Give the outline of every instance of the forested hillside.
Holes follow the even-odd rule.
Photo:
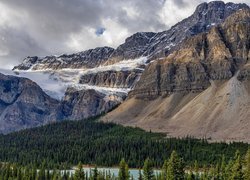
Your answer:
[[[165,134],[146,132],[138,128],[124,127],[115,124],[98,122],[93,119],[83,121],[68,121],[52,124],[37,128],[21,131],[6,135],[0,135],[0,161],[18,163],[22,165],[32,165],[39,167],[42,163],[45,167],[52,168],[65,168],[79,163],[104,166],[117,166],[123,157],[130,167],[142,167],[145,159],[149,157],[152,161],[154,167],[161,167],[165,159],[168,159],[172,151],[176,150],[180,156],[184,159],[187,166],[193,165],[196,159],[200,166],[219,163],[224,153],[226,162],[233,157],[237,149],[243,156],[249,147],[249,145],[244,143],[233,143],[229,144],[223,143],[209,143],[205,140],[200,140],[189,138],[182,139],[170,138],[166,138]]]

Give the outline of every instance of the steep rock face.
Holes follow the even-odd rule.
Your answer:
[[[106,64],[112,64],[118,61],[129,59],[135,59],[142,56],[146,50],[147,48],[147,47],[157,33],[149,32],[138,32],[129,37],[125,40],[125,43],[121,44],[112,54],[110,60],[105,63]]]
[[[23,78],[19,78],[12,76],[6,76],[0,73],[0,133],[5,133],[31,127],[40,126],[40,125],[55,121],[57,118],[57,111],[59,102],[51,98],[43,92],[41,88],[35,83],[27,79]]]
[[[219,26],[213,27],[209,32],[198,35],[186,40],[179,46],[179,50],[175,51],[166,58],[150,64],[143,73],[141,79],[136,85],[134,91],[130,93],[130,96],[136,95],[141,96],[150,96],[155,95],[156,96],[173,93],[174,92],[189,91],[201,91],[210,86],[210,80],[226,80],[231,78],[239,70],[243,68],[249,59],[249,43],[250,39],[249,37],[250,31],[249,10],[241,10],[228,18],[226,22]]]
[[[108,95],[92,90],[83,90],[79,91],[75,89],[69,88],[66,93],[64,98],[61,102],[50,97],[35,83],[29,79],[12,76],[7,76],[0,73],[0,133],[7,133],[23,129],[35,127],[58,121],[67,120],[81,120],[90,117],[96,116],[109,111],[119,104],[125,99],[124,95],[117,95],[113,94]]]
[[[240,9],[250,9],[246,4],[225,3],[221,1],[214,1],[209,3],[203,3],[198,6],[193,14],[189,17],[183,20],[172,27],[169,30],[153,34],[151,33],[137,33],[128,38],[127,39],[124,44],[120,45],[114,52],[111,57],[111,61],[105,62],[107,63],[116,62],[117,60],[121,60],[134,58],[142,56],[149,56],[150,60],[159,58],[164,57],[176,49],[175,47],[180,44],[183,40],[187,38],[209,30],[214,26],[223,22],[227,17],[235,12]]]
[[[112,95],[106,95],[96,91],[92,89],[88,90],[81,90],[79,91],[73,88],[68,88],[68,89],[62,102],[60,108],[64,119],[77,120],[85,119],[87,118],[96,116],[109,111],[119,104],[120,104],[122,100],[120,96]]]
[[[162,60],[150,64],[143,73],[134,90],[130,94],[128,99],[119,107],[102,118],[103,121],[109,121],[125,125],[141,127],[148,130],[168,133],[169,136],[179,137],[192,136],[200,138],[210,138],[217,141],[241,141],[250,142],[250,103],[249,62],[250,58],[249,54],[250,50],[250,10],[241,10],[230,16],[223,24],[212,28],[208,33],[199,34],[184,41],[178,48],[179,50],[172,52],[169,56]]]
[[[78,69],[93,68],[98,66],[102,64],[106,61],[107,61],[111,54],[113,53],[114,49],[109,47],[101,47],[99,48],[91,49],[89,50],[74,54],[70,54],[70,55],[65,54],[60,56],[47,56],[43,58],[35,57],[28,57],[24,59],[23,63],[13,68],[13,70],[55,70],[69,68],[74,69]]]
[[[119,88],[132,88],[136,85],[135,84],[139,79],[142,72],[143,71],[139,69],[135,69],[135,70],[128,71],[130,70],[124,71],[105,71],[101,72],[82,75],[79,82],[81,84],[87,84],[91,85],[104,87]]]

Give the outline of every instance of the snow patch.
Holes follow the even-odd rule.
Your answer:
[[[50,96],[59,100],[63,98],[68,87],[73,87],[78,90],[93,89],[104,94],[108,96],[113,95],[123,96],[127,94],[132,89],[126,88],[111,88],[105,87],[93,86],[86,84],[79,84],[79,81],[82,75],[95,73],[107,71],[121,71],[134,70],[136,69],[141,70],[145,70],[139,66],[146,64],[148,59],[147,57],[142,57],[140,58],[121,61],[117,63],[110,65],[104,66],[100,66],[96,68],[88,69],[71,69],[53,70],[49,69],[35,70],[31,70],[32,68],[26,71],[22,70],[17,70],[13,71],[0,69],[0,72],[7,75],[11,75],[28,78],[35,82]],[[59,60],[61,59],[56,59]]]

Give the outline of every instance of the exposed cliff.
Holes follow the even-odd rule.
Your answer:
[[[4,133],[32,127],[39,126],[43,124],[55,121],[57,118],[57,114],[59,102],[53,99],[44,93],[40,87],[35,83],[25,78],[19,78],[12,76],[6,76],[0,73],[0,133]]]
[[[148,96],[152,99],[152,95],[158,96],[175,92],[192,92],[196,91],[200,92],[209,87],[211,80],[227,80],[234,76],[236,72],[241,70],[248,63],[249,57],[249,45],[250,39],[249,37],[250,31],[249,10],[240,10],[226,20],[226,22],[221,25],[213,27],[208,33],[203,33],[185,40],[178,48],[179,50],[175,51],[166,58],[152,63],[144,71],[140,80],[136,85],[135,89],[130,94],[130,96],[136,95],[139,96]],[[242,76],[241,71],[240,76]]]
[[[68,54],[70,55],[64,54],[60,56],[33,57],[29,57],[25,58],[21,64],[17,66],[14,67],[13,70],[49,70],[68,69],[66,68],[75,69],[80,69],[93,68],[98,66],[102,64],[106,61],[107,61],[111,54],[113,53],[114,49],[109,47],[99,47],[101,48],[96,48],[73,54]]]
[[[87,84],[91,85],[104,87],[119,88],[133,88],[139,79],[142,72],[142,70],[140,69],[135,69],[135,70],[128,71],[130,70],[122,71],[106,71],[95,73],[86,74],[81,76],[79,83],[82,84]]]
[[[154,131],[166,132],[171,136],[180,137],[184,137],[188,135],[200,138],[211,138],[212,140],[239,141],[243,141],[250,142],[250,85],[249,81],[250,23],[250,10],[241,10],[230,16],[223,24],[214,27],[207,33],[203,33],[190,38],[186,40],[177,49],[164,59],[150,64],[143,73],[140,80],[136,85],[135,89],[130,94],[130,98],[125,101],[121,106],[107,115],[101,120],[114,122],[132,126],[137,126]]]
[[[99,115],[109,111],[122,102],[125,95],[120,94],[119,96],[114,94],[107,95],[93,90],[83,90],[79,91],[71,88],[68,89],[63,100],[61,102],[50,97],[34,82],[28,79],[0,74],[0,133],[6,133],[32,127],[40,126],[45,124],[63,120],[79,120]]]
[[[85,119],[90,117],[94,117],[103,113],[106,113],[122,102],[123,100],[120,96],[116,95],[106,95],[102,93],[96,91],[92,89],[88,90],[80,90],[80,91],[73,88],[69,88],[66,93],[64,98],[61,103],[60,107],[62,115],[63,115],[64,119],[73,120],[78,120]]]

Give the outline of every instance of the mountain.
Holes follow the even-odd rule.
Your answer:
[[[31,127],[39,126],[43,124],[55,121],[57,119],[57,115],[56,110],[57,112],[59,102],[57,100],[53,99],[43,92],[41,88],[35,83],[28,79],[24,78],[20,78],[12,76],[6,76],[0,73],[0,133],[4,133],[18,130]]]
[[[240,9],[250,9],[246,4],[225,3],[220,1],[215,1],[213,2],[200,4],[192,15],[173,26],[169,30],[157,33],[149,32],[139,32],[127,38],[124,43],[119,46],[115,49],[107,47],[102,47],[88,50],[78,53],[58,56],[36,57],[28,57],[19,65],[13,68],[14,71],[19,71],[45,72],[51,74],[50,78],[57,79],[61,82],[65,82],[72,87],[77,85],[78,89],[87,89],[95,87],[102,88],[110,88],[109,91],[116,92],[129,92],[135,85],[140,78],[142,72],[150,61],[163,58],[178,48],[178,45],[187,38],[203,32],[206,32],[216,25],[222,22],[231,14]]]
[[[67,119],[78,120],[99,115],[107,112],[119,104],[122,100],[121,98],[114,95],[108,95],[92,90],[84,90],[78,91],[72,88],[67,89],[64,99],[61,101],[56,100],[47,95],[36,83],[26,78],[22,78],[13,76],[7,76],[0,73],[0,133],[6,133],[23,129],[39,126],[50,123]]]
[[[148,130],[166,132],[171,136],[180,137],[184,137],[188,135],[203,138],[205,137],[214,140],[234,140],[250,142],[250,88],[249,84],[250,38],[250,9],[240,10],[227,18],[223,24],[212,27],[208,33],[202,33],[187,39],[174,51],[168,56],[161,60],[153,62],[146,68],[142,75],[140,80],[136,85],[133,91],[130,92],[129,97],[121,106],[102,119],[105,121],[110,121],[127,125],[139,126]]]
[[[113,64],[119,61],[126,60],[136,59],[143,56],[147,57],[151,60],[158,58],[165,57],[171,50],[185,39],[191,36],[207,31],[217,24],[221,23],[230,15],[240,9],[250,9],[246,4],[225,3],[221,1],[212,1],[214,2],[200,4],[192,15],[173,26],[169,30],[157,33],[149,32],[139,32],[127,38],[124,43],[119,46],[115,49],[108,47],[102,47],[81,52],[75,54],[56,56],[48,56],[43,58],[33,57],[28,57],[24,59],[23,63],[15,67],[14,70],[46,70],[50,69],[53,70],[69,68],[76,69],[94,68],[102,65]]]
[[[67,119],[83,119],[109,111],[122,102],[128,96],[127,100],[115,110],[103,118],[104,121],[110,121],[127,125],[133,125],[156,131],[167,132],[174,136],[181,136],[192,135],[198,137],[211,137],[215,139],[229,139],[234,136],[238,140],[249,136],[233,134],[229,136],[226,132],[221,131],[220,126],[212,123],[217,128],[210,128],[204,125],[213,121],[220,121],[226,124],[220,116],[217,117],[217,110],[206,108],[199,112],[195,107],[199,108],[203,106],[195,106],[201,102],[193,101],[200,97],[211,103],[209,108],[216,108],[219,102],[222,111],[224,106],[228,106],[228,101],[214,100],[215,96],[219,99],[225,95],[221,92],[226,92],[225,98],[232,100],[230,95],[235,93],[234,87],[238,87],[237,91],[246,93],[244,89],[248,78],[247,62],[249,57],[248,15],[249,7],[244,4],[225,3],[220,1],[208,2],[198,6],[193,14],[166,31],[157,33],[149,32],[139,32],[127,38],[124,43],[116,48],[102,47],[68,55],[40,57],[28,57],[19,65],[13,68],[14,72],[20,76],[29,77],[38,83],[45,92],[57,98],[56,108],[51,109],[52,113],[57,107],[55,121]],[[230,123],[235,116],[230,116],[229,121],[230,126],[224,126],[227,131],[236,126],[241,128],[240,133],[245,133],[248,126],[242,127],[242,123],[237,121]],[[240,103],[238,96],[234,95],[234,102]],[[210,133],[216,131],[218,126],[219,133]],[[60,84],[60,88],[52,86]],[[241,118],[245,124],[247,119]],[[207,114],[212,116],[207,120]],[[183,121],[187,116],[189,121]],[[213,88],[212,95],[209,89]],[[240,114],[247,115],[246,111]],[[244,108],[236,110],[237,113]],[[192,117],[198,113],[197,117]],[[200,132],[203,127],[204,132]]]
[[[203,3],[198,6],[193,14],[189,17],[183,20],[172,27],[169,30],[157,33],[151,33],[147,32],[145,33],[141,32],[137,33],[126,39],[125,43],[119,46],[113,53],[110,59],[114,61],[120,60],[131,59],[137,58],[143,56],[147,56],[150,60],[154,60],[158,58],[164,57],[170,53],[173,49],[185,39],[189,37],[193,36],[202,32],[206,32],[214,26],[221,23],[230,15],[240,9],[250,9],[246,4],[225,3],[221,1],[214,1],[209,3]],[[109,64],[109,61],[105,62]]]

